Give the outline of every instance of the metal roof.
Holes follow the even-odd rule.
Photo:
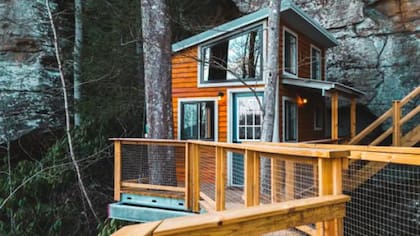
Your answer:
[[[288,0],[283,0],[281,6],[281,20],[287,24],[295,28],[298,32],[303,34],[323,47],[327,48],[337,46],[338,43],[334,36],[330,33],[317,22],[304,12],[304,11]],[[206,31],[183,40],[176,43],[172,44],[172,51],[176,52],[207,41],[251,24],[266,20],[268,18],[269,8],[265,8],[241,17]]]
[[[318,89],[322,91],[322,93],[329,92],[333,90],[337,90],[338,91],[346,94],[352,96],[360,97],[365,95],[365,93],[359,90],[343,84],[336,82],[325,81],[300,78],[282,78],[282,80],[281,80],[283,84],[295,86],[309,88],[314,89]]]

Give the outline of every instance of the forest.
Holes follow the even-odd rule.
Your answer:
[[[167,21],[171,44],[266,6],[269,1],[257,0],[212,0],[196,1],[182,0],[160,1],[167,9],[159,20],[149,18],[141,8],[155,1],[144,0],[38,0],[0,1],[0,219],[0,235],[107,235],[128,222],[107,219],[107,204],[113,203],[113,153],[112,144],[108,139],[114,137],[149,137],[173,138],[172,129],[166,130],[169,135],[159,135],[160,130],[153,130],[153,122],[162,123],[157,118],[147,124],[146,100],[154,95],[146,93],[145,78],[154,77],[144,68],[144,62],[150,54],[143,45],[154,41],[142,29],[146,25],[158,28],[161,22]],[[419,75],[420,41],[418,37],[419,5],[416,1],[405,0],[401,1],[383,0],[371,1],[313,1],[297,0],[292,1],[306,11],[337,38],[340,46],[327,50],[326,79],[356,87],[367,94],[358,105],[358,114],[363,117],[361,125],[381,115],[393,100],[399,99],[419,85]],[[169,62],[157,67],[171,67]],[[159,79],[166,80],[168,76],[159,75]],[[409,106],[418,106],[418,100]]]

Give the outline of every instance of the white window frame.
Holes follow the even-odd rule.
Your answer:
[[[319,79],[314,79],[317,80],[322,81],[322,63],[323,65],[322,60],[323,60],[322,57],[322,50],[321,52],[320,48],[316,47],[315,45],[311,44],[310,51],[310,79],[312,79],[312,75],[313,57],[312,53],[313,49],[314,49],[318,51],[320,56],[319,75]]]
[[[226,82],[210,83],[202,83],[201,79],[202,73],[202,58],[201,51],[202,53],[202,48],[215,43],[221,40],[229,38],[236,34],[240,34],[245,32],[255,27],[262,26],[262,57],[261,74],[262,80],[251,80],[244,82],[249,86],[264,85],[265,83],[263,76],[264,71],[265,67],[264,68],[265,59],[267,55],[267,42],[266,44],[267,36],[266,29],[268,21],[264,20],[248,26],[223,35],[221,36],[206,42],[202,44],[197,47],[197,56],[198,60],[197,65],[197,88],[215,87],[238,86],[242,86],[245,84],[241,81]]]
[[[293,31],[285,26],[283,26],[282,37],[282,46],[283,44],[282,51],[282,57],[283,61],[282,66],[282,71],[283,75],[289,78],[298,78],[299,72],[298,58],[299,54],[299,41],[298,34]],[[285,33],[286,31],[292,35],[295,36],[296,40],[296,55],[295,59],[296,69],[296,75],[293,74],[286,71],[285,70]]]
[[[283,142],[291,142],[291,143],[295,142],[299,142],[299,107],[297,103],[296,99],[289,97],[283,96],[282,99],[282,134]],[[285,122],[285,116],[286,118],[285,109],[285,103],[286,101],[290,101],[296,104],[297,111],[296,118],[296,141],[286,141]]]
[[[315,131],[319,131],[323,130],[324,124],[325,115],[323,114],[324,112],[323,106],[319,104],[318,104],[314,106],[313,114],[314,118],[313,120],[314,124],[313,126]],[[318,111],[321,112],[322,116],[322,122],[321,127],[317,127],[317,117],[316,115]]]
[[[218,101],[219,101],[218,97],[195,97],[191,98],[178,98],[177,120],[178,129],[177,130],[177,139],[181,141],[181,123],[182,125],[181,118],[182,120],[181,113],[181,104],[184,102],[214,102],[214,141],[217,142],[219,134],[218,133],[218,124],[219,126],[218,119],[218,112],[219,114],[218,107]]]

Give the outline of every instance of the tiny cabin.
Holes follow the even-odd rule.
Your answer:
[[[267,55],[267,31],[268,9],[262,9],[176,43],[172,45],[172,90],[174,114],[175,137],[180,140],[200,140],[236,143],[260,140],[263,116],[262,107],[264,92],[263,74]],[[274,142],[297,142],[327,139],[338,139],[338,98],[350,100],[355,111],[356,98],[364,93],[340,83],[326,81],[326,50],[337,45],[336,39],[317,22],[290,1],[282,1],[281,12],[279,66],[280,75],[276,100]],[[243,162],[233,156],[229,162],[229,183],[233,185],[242,183],[242,178],[234,179],[233,171],[243,168]],[[350,134],[355,134],[355,119],[352,114],[350,129]]]

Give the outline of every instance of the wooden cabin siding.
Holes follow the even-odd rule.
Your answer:
[[[172,58],[172,91],[174,119],[174,129],[175,137],[179,139],[178,134],[178,99],[191,98],[217,98],[219,92],[223,92],[224,96],[221,100],[217,101],[218,105],[218,133],[217,141],[227,142],[227,130],[228,126],[227,121],[228,112],[227,107],[228,97],[227,90],[233,88],[246,88],[241,85],[236,86],[222,87],[210,87],[198,88],[198,68],[199,64],[198,59],[198,46],[194,46],[175,53]],[[281,98],[284,96],[295,98],[299,95],[308,98],[309,103],[299,107],[298,116],[298,137],[300,141],[319,139],[324,138],[324,132],[314,130],[314,103],[323,103],[323,98],[319,95],[312,93],[308,90],[299,89],[295,87],[281,85],[279,89],[280,102],[279,103],[279,132],[280,140],[283,140],[282,129],[283,124],[282,115],[282,108],[283,102]],[[321,64],[322,78],[325,81],[325,50],[307,37],[302,34],[294,27],[290,25],[283,25],[282,23],[279,40],[280,45],[279,62],[281,75],[283,68],[283,28],[286,27],[298,35],[298,77],[303,78],[310,78],[310,66],[311,44],[317,47],[321,50],[322,60]]]
[[[199,88],[197,83],[198,77],[198,70],[199,62],[197,61],[198,55],[198,48],[197,46],[175,53],[172,58],[172,90],[174,121],[174,131],[175,137],[179,139],[178,134],[178,99],[189,98],[217,98],[220,91],[225,95],[222,99],[217,101],[218,107],[218,141],[223,142],[227,142],[227,118],[228,114],[227,109],[227,96],[228,98],[227,90],[233,88],[245,88],[247,87],[239,84],[237,86],[219,87]]]
[[[282,71],[283,61],[283,28],[285,27],[293,32],[298,35],[298,77],[303,78],[310,78],[311,73],[310,68],[311,70],[311,44],[321,50],[322,61],[321,62],[321,76],[322,80],[325,80],[325,50],[319,45],[301,33],[293,26],[289,25],[281,24],[280,42],[279,46],[280,54],[279,52],[280,61],[279,59],[280,67],[280,71]]]

